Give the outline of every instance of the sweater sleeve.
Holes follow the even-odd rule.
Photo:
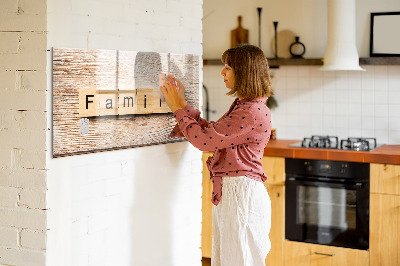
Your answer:
[[[200,111],[194,108],[189,104],[187,104],[184,110],[187,114],[187,115],[195,120],[199,123],[199,125],[203,127],[208,126],[209,122],[206,120],[200,117]],[[180,130],[179,125],[178,123],[173,129],[169,136],[170,137],[185,137]]]
[[[180,132],[197,148],[202,151],[207,151],[232,147],[252,141],[252,137],[248,134],[255,129],[256,121],[254,116],[249,109],[235,109],[228,115],[222,118],[217,122],[210,123],[206,126],[201,124],[183,110],[179,108],[174,114],[178,122]]]

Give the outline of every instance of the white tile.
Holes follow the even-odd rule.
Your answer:
[[[375,91],[374,96],[374,100],[375,104],[387,104],[388,102],[388,92],[386,91]]]
[[[336,100],[336,93],[335,89],[330,86],[326,86],[328,87],[324,87],[323,94],[323,101],[326,103],[334,103]]]
[[[336,93],[336,101],[337,105],[339,103],[346,103],[346,104],[350,102],[349,95],[349,91],[347,90],[337,90]]]
[[[278,90],[282,90],[288,87],[286,85],[287,81],[286,83],[286,78],[282,77],[277,77],[272,79],[272,87],[275,92],[280,91]]]
[[[400,117],[400,104],[389,104],[388,107],[388,113],[389,117]]]
[[[309,78],[311,75],[311,68],[307,66],[302,66],[304,67],[299,67],[298,70],[297,75],[298,73],[298,77],[307,78]]]
[[[322,126],[320,127],[312,127],[311,131],[311,135],[322,135],[324,134],[324,130],[323,130]]]
[[[361,86],[362,90],[373,90],[374,88],[374,81],[373,76],[363,76],[361,82]]]
[[[349,125],[348,124],[348,120],[349,122],[348,116],[347,116],[340,115],[336,116],[336,127],[341,129],[345,129],[347,130]]]
[[[310,67],[310,73],[311,77],[323,77],[323,71],[320,70],[320,66],[314,66]]]
[[[360,117],[362,113],[362,105],[359,103],[352,103],[350,104],[349,105],[349,115],[353,116],[357,116]]]
[[[362,116],[365,117],[373,117],[374,115],[374,105],[372,104],[362,104],[361,108],[362,106],[361,112],[362,110]]]
[[[361,88],[361,72],[359,71],[352,71],[348,72],[348,86],[349,90],[360,90]]]
[[[318,101],[313,101],[311,104],[311,110],[313,115],[316,114],[318,114],[322,116],[323,112],[323,108],[324,104],[322,102]]]
[[[289,66],[285,67],[286,69],[286,77],[297,77],[298,75],[298,67],[296,66]]]
[[[324,116],[327,115],[335,115],[336,113],[336,107],[335,103],[325,103],[323,107],[323,112]]]
[[[325,130],[333,128],[335,128],[336,122],[336,116],[334,115],[324,115],[323,120],[323,127]],[[330,132],[329,134],[331,134]]]
[[[340,116],[347,116],[349,113],[349,104],[341,103],[336,103],[336,114]]]
[[[324,83],[323,78],[321,77],[311,77],[310,82],[310,87],[314,89],[322,88]]]
[[[350,103],[361,103],[362,101],[362,91],[360,90],[349,90],[348,94],[348,98]]]
[[[289,126],[296,127],[301,126],[301,123],[300,123],[298,114],[289,114],[287,118],[287,122]]]
[[[388,72],[388,66],[386,65],[375,65],[374,68],[374,75],[375,79],[378,78],[387,78]]]
[[[375,113],[375,117],[387,117],[389,113],[389,109],[387,104],[375,104],[374,109]]]
[[[323,77],[326,78],[335,78],[335,71],[320,71],[323,73]]]
[[[299,88],[298,83],[298,78],[296,77],[287,77],[286,80],[286,87],[289,89],[294,89]]]
[[[389,118],[387,117],[375,117],[375,122],[374,127],[375,125],[375,130],[384,130],[388,131],[389,127]]]
[[[311,116],[311,124],[313,129],[322,129],[323,125],[323,115],[320,113],[313,113]]]
[[[388,81],[388,89],[391,91],[396,91],[400,90],[400,75],[398,76],[389,76]]]
[[[360,128],[349,128],[349,132],[348,137],[360,137],[362,134],[362,129]]]
[[[387,144],[389,137],[388,139],[389,133],[388,135],[388,130],[379,130],[375,129],[375,136],[378,144]]]
[[[354,71],[357,72],[361,73],[361,75],[362,77],[367,76],[373,76],[374,74],[375,65],[363,65],[363,69],[364,67],[365,71]]]
[[[338,144],[340,147],[340,140],[343,139],[347,139],[349,136],[349,129],[347,128],[337,128],[336,132],[336,136],[339,138],[339,142]]]
[[[389,117],[389,130],[394,131],[400,131],[400,117]]]
[[[338,90],[347,90],[349,86],[349,83],[348,72],[342,72],[341,70],[341,72],[337,74],[336,81],[336,85],[335,85]]]
[[[362,132],[362,133],[360,137],[369,138],[373,138],[374,136],[374,131],[375,130],[366,128],[364,129],[363,127]]]
[[[298,112],[299,114],[309,116],[312,112],[312,107],[310,103],[300,103],[299,105]]]
[[[388,72],[388,76],[396,76],[400,77],[400,65],[390,65],[387,70]]]
[[[311,98],[312,102],[321,102],[323,99],[323,89],[321,88],[316,88],[312,90]]]
[[[388,144],[399,145],[400,143],[400,131],[389,131],[389,137]]]
[[[374,91],[372,90],[365,90],[363,89],[361,93],[362,102],[363,104],[366,103],[374,103]]]
[[[377,91],[387,91],[388,87],[388,79],[386,78],[375,78],[374,83],[374,90]]]
[[[299,76],[298,79],[298,84],[298,88],[305,88],[309,89],[310,87],[310,83],[311,85],[310,79],[309,77],[305,77]]]
[[[349,129],[361,129],[362,127],[362,121],[360,116],[350,116],[348,117]]]
[[[375,122],[374,119],[369,116],[363,116],[362,119],[362,129],[365,130],[373,130],[375,125],[374,122]]]
[[[388,100],[389,98],[388,103],[391,104],[400,104],[400,90],[396,91],[389,91],[388,94]]]
[[[272,69],[270,70],[270,74],[271,74],[277,77],[285,77],[286,75],[286,73],[287,67],[281,66],[283,67],[281,67],[278,69]]]

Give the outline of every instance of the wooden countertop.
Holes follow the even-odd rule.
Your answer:
[[[400,164],[400,145],[384,145],[378,148],[368,152],[364,151],[340,150],[310,148],[290,147],[289,145],[302,141],[300,140],[270,140],[264,151],[264,156],[271,156],[291,158],[311,159],[322,160],[347,161],[356,162],[374,163],[395,164]]]

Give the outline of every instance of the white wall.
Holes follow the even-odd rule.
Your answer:
[[[34,5],[29,1],[0,1],[0,265],[44,265],[46,260],[46,140],[46,41],[47,37],[46,28],[46,0],[37,0]]]
[[[201,192],[202,172],[201,152],[195,149],[186,141],[172,144],[152,146],[52,159],[50,149],[48,153],[48,191],[47,196],[49,212],[48,223],[49,230],[47,264],[60,266],[83,265],[201,265]],[[48,0],[48,47],[71,47],[97,49],[116,49],[123,50],[202,54],[202,23],[202,0],[151,0],[105,0],[99,1],[83,0]],[[49,65],[48,74],[48,83],[52,79]],[[51,100],[50,94],[47,99],[50,110]]]
[[[242,15],[242,26],[249,30],[249,44],[258,45],[258,15],[257,8],[262,7],[261,20],[261,47],[267,57],[273,56],[274,30],[273,21],[279,21],[277,31],[290,31],[300,37],[300,41],[304,43],[306,47],[305,58],[320,58],[324,56],[327,39],[327,0],[282,0],[278,1],[270,0],[256,0],[252,1],[230,0],[222,0],[218,1],[210,0],[204,0],[203,36],[204,50],[204,58],[220,58],[222,53],[230,46],[230,31],[237,27],[237,17]],[[369,57],[370,12],[377,12],[400,11],[400,2],[397,0],[356,0],[356,39],[357,47],[360,57]]]
[[[364,72],[341,71],[337,72],[321,72],[318,66],[282,66],[278,69],[272,69],[274,91],[279,107],[272,111],[272,124],[277,130],[277,137],[283,139],[300,139],[314,135],[336,135],[340,138],[355,137],[376,137],[378,142],[384,144],[400,144],[400,66],[389,66],[367,65]],[[300,36],[307,48],[306,58],[313,57],[323,58],[326,45],[326,7],[327,1],[311,1],[307,0],[297,1],[264,1],[256,2],[230,1],[231,9],[226,9],[227,1],[216,1],[205,0],[203,25],[204,37],[204,58],[219,58],[223,51],[230,47],[229,31],[236,27],[236,16],[243,15],[243,27],[250,29],[250,43],[257,45],[258,21],[257,6],[263,7],[262,28],[269,29],[262,32],[262,49],[268,57],[273,55],[268,45],[273,38],[273,30],[272,21],[279,21],[278,29],[290,29]],[[357,45],[360,57],[369,57],[369,12],[400,11],[400,2],[391,0],[370,0],[356,2]],[[224,95],[226,91],[220,73],[222,66],[204,66],[204,82],[210,93],[210,109],[217,112],[210,115],[210,120],[216,120],[225,112],[232,102],[232,98]],[[218,32],[222,38],[211,37]]]

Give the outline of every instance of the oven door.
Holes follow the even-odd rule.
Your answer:
[[[360,249],[367,250],[369,245],[369,187],[368,183],[353,183],[322,181],[317,179],[312,181],[304,178],[294,177],[287,176],[286,181],[285,231],[286,239],[296,241]]]

